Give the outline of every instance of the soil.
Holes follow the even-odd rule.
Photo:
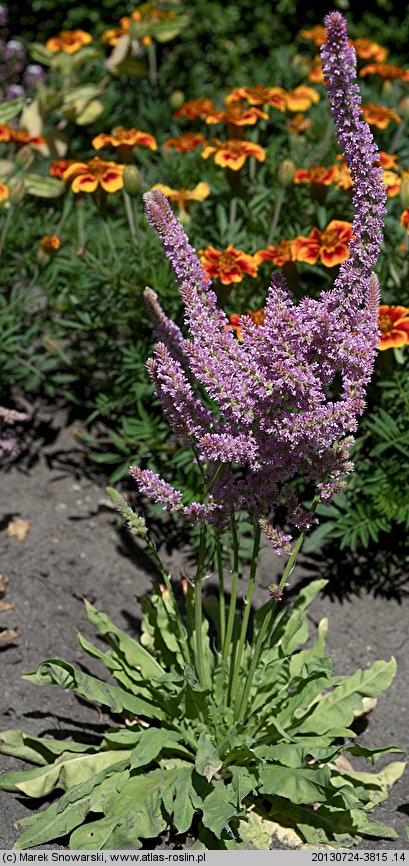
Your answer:
[[[95,633],[87,620],[80,597],[85,597],[110,615],[117,625],[132,635],[138,630],[139,610],[136,597],[146,593],[158,575],[140,546],[120,527],[105,491],[106,480],[90,467],[83,448],[71,435],[64,413],[55,412],[42,427],[30,448],[19,460],[2,469],[2,513],[0,517],[1,572],[10,579],[2,601],[16,606],[0,613],[0,629],[16,629],[19,636],[1,648],[0,683],[0,731],[17,727],[34,735],[69,737],[80,730],[91,735],[102,733],[113,719],[78,697],[57,687],[36,687],[20,677],[48,658],[63,658],[98,674],[101,667],[84,654],[75,638],[78,630],[95,642]],[[321,617],[328,616],[330,623],[328,650],[333,655],[335,674],[350,674],[358,667],[367,667],[377,658],[397,657],[398,673],[389,691],[379,698],[375,710],[360,721],[362,732],[359,742],[370,747],[393,744],[408,749],[409,662],[407,653],[409,600],[405,575],[398,574],[388,584],[371,579],[370,562],[362,572],[366,579],[356,580],[357,566],[346,559],[344,571],[330,580],[328,591],[314,602],[310,609],[311,622],[316,625]],[[373,817],[390,825],[399,833],[397,841],[364,840],[358,848],[383,850],[409,849],[405,828],[409,823],[409,776],[407,772],[392,789],[389,799],[374,811]],[[19,835],[12,824],[38,808],[43,804],[0,791],[0,849],[10,849]],[[160,553],[176,578],[186,562],[186,551],[164,523],[159,529],[168,535]],[[255,605],[265,602],[268,587],[277,572],[277,561],[264,550]],[[318,558],[303,562],[291,584],[328,572]],[[8,525],[19,520],[30,523],[23,540],[7,534]],[[0,755],[0,771],[21,769],[24,765],[16,759]],[[41,848],[68,848],[67,838]]]

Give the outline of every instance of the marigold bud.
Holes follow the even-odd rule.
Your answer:
[[[288,159],[284,159],[281,163],[278,169],[277,178],[279,184],[284,187],[288,186],[292,183],[296,169],[296,167],[293,161]]]
[[[400,191],[400,200],[404,209],[409,208],[409,173],[404,173],[401,180]]]
[[[9,199],[12,204],[19,205],[23,201],[25,193],[25,185],[23,179],[18,179],[13,185],[9,185],[10,192],[9,193]]]
[[[170,105],[173,110],[178,110],[182,105],[185,101],[185,95],[183,91],[179,90],[176,90],[171,93],[169,100]]]
[[[125,168],[123,173],[123,177],[124,187],[129,196],[136,197],[140,195],[142,184],[141,176],[138,168],[134,165],[128,164]]]
[[[404,118],[404,119],[409,120],[409,96],[405,96],[399,103],[399,109]]]
[[[34,155],[32,150],[29,145],[25,145],[16,152],[15,158],[15,162],[17,166],[27,169],[33,161]]]

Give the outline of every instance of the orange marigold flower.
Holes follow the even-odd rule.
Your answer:
[[[320,97],[316,90],[306,85],[300,85],[292,90],[286,92],[285,96],[286,100],[286,107],[287,111],[296,112],[303,112],[308,110],[312,104],[318,104]]]
[[[109,45],[110,47],[114,47],[122,36],[125,35],[125,31],[120,27],[116,27],[114,28],[110,28],[105,31],[100,38],[101,43]]]
[[[165,140],[162,146],[164,149],[173,148],[180,153],[192,151],[200,145],[204,146],[207,143],[205,137],[199,133],[187,132],[177,137],[171,137]]]
[[[298,113],[292,118],[287,123],[287,128],[290,134],[300,136],[311,128],[313,122],[308,118],[306,118],[302,113]]]
[[[409,234],[409,208],[407,208],[402,214],[400,219],[400,223],[402,226],[406,226],[408,234]]]
[[[322,65],[319,56],[314,59],[310,71],[308,75],[308,79],[311,83],[318,84],[324,84],[324,77]]]
[[[299,31],[299,35],[306,39],[312,40],[317,47],[321,46],[323,44],[327,41],[327,33],[326,28],[322,25],[316,25],[309,29],[303,29]]]
[[[200,260],[203,265],[208,276],[218,278],[223,285],[228,285],[232,283],[240,283],[245,273],[253,277],[257,276],[257,264],[254,257],[234,248],[232,244],[229,245],[224,251],[218,251],[212,245],[200,251],[201,256]]]
[[[398,170],[397,160],[398,156],[395,154],[389,154],[383,151],[380,151],[379,156],[379,162],[383,169],[387,169]]]
[[[201,157],[205,159],[215,153],[214,160],[216,164],[222,167],[226,167],[236,171],[240,170],[248,157],[253,156],[260,162],[264,162],[266,157],[264,149],[259,145],[247,140],[230,139],[225,142],[215,139],[212,145],[207,145],[201,153]]]
[[[309,169],[302,169],[296,170],[294,177],[294,183],[298,184],[303,183],[308,183],[316,185],[321,185],[328,186],[334,182],[336,175],[336,167],[332,166],[328,168],[321,166],[314,166]]]
[[[87,162],[73,162],[66,171],[63,176],[63,180],[72,180],[71,187],[74,193],[85,192],[94,192],[99,186],[107,192],[114,192],[123,188],[123,174],[125,166],[111,162],[104,161],[97,156],[92,158]]]
[[[132,148],[136,146],[140,146],[147,147],[155,152],[158,146],[155,137],[149,133],[143,132],[133,128],[132,129],[116,128],[111,135],[102,133],[96,136],[92,141],[92,145],[95,150],[99,150],[104,147],[123,148]]]
[[[327,267],[333,267],[343,262],[349,256],[348,244],[352,236],[352,226],[349,222],[337,220],[332,220],[323,232],[317,228],[313,228],[308,237],[300,236],[295,239],[294,244],[295,253],[297,261],[315,264],[319,258],[322,263]]]
[[[398,195],[400,191],[401,185],[401,179],[398,174],[392,171],[388,170],[384,170],[383,175],[383,181],[386,187],[386,193],[388,197],[394,197]]]
[[[379,346],[379,350],[385,350],[392,347],[399,348],[409,343],[409,308],[398,306],[381,305],[379,308],[378,319],[378,323],[381,334]]]
[[[359,73],[361,77],[371,74],[376,74],[386,80],[392,80],[399,79],[403,81],[409,81],[409,70],[404,70],[396,65],[383,63],[372,63],[374,64],[369,64],[363,67]]]
[[[59,159],[51,162],[50,169],[50,175],[59,178],[63,178],[64,174],[69,167],[74,161],[70,159]]]
[[[227,97],[226,102],[231,101],[246,100],[249,105],[270,105],[281,111],[285,111],[286,106],[285,91],[280,87],[265,87],[259,83],[250,87],[237,87]]]
[[[191,120],[201,117],[205,117],[207,114],[216,110],[214,104],[210,99],[204,98],[191,100],[186,102],[174,113],[174,117],[186,117]]]
[[[277,247],[271,246],[256,252],[253,257],[258,265],[265,261],[271,261],[279,267],[282,267],[290,262],[296,261],[296,254],[293,240],[287,240],[283,239],[278,245]]]
[[[80,29],[74,30],[62,30],[55,36],[48,39],[45,46],[52,52],[55,53],[62,51],[69,54],[73,54],[80,50],[84,46],[94,41],[92,35],[85,31]]]
[[[44,144],[45,140],[42,136],[31,136],[26,129],[19,129],[17,130],[8,124],[0,124],[0,142],[11,142],[15,144],[17,149],[27,144],[39,145]]]
[[[392,109],[386,107],[375,103],[369,103],[362,106],[363,119],[370,125],[380,129],[384,129],[387,128],[391,120],[400,123],[401,119],[397,113]]]
[[[220,122],[224,122],[230,126],[235,126],[254,125],[259,118],[268,119],[268,114],[255,107],[242,108],[241,104],[231,102],[226,108],[226,110],[220,110],[216,109],[212,112],[208,112],[205,119],[207,124],[215,124]]]
[[[151,20],[157,18],[176,18],[175,12],[169,12],[155,8],[147,8],[149,4],[144,4],[132,12],[130,16],[123,16],[119,21],[120,26],[106,30],[102,35],[101,42],[111,46],[115,46],[121,37],[129,33],[133,22],[143,23],[147,23]],[[149,46],[153,38],[149,35],[145,35],[141,41],[145,46]]]
[[[159,183],[154,186],[153,189],[160,189],[169,200],[177,205],[179,209],[187,212],[190,204],[195,201],[203,201],[208,197],[211,192],[210,186],[204,182],[200,182],[194,189],[188,190],[183,188],[177,189],[173,189],[165,185]]]
[[[51,235],[53,236],[45,235],[42,239],[40,245],[41,249],[45,252],[51,253],[59,249],[61,245],[61,242],[59,238],[56,234]]]
[[[367,38],[357,38],[350,43],[355,49],[358,58],[362,60],[373,60],[377,63],[383,63],[386,59],[388,52],[385,48]]]
[[[10,191],[8,186],[4,183],[0,183],[0,202],[2,202],[8,199]]]
[[[242,342],[242,328],[241,324],[242,316],[238,314],[232,314],[228,316],[229,324],[225,325],[226,329],[234,329],[237,339]],[[256,311],[252,311],[246,308],[244,315],[250,316],[254,323],[258,326],[263,325],[265,320],[265,309],[263,308]]]

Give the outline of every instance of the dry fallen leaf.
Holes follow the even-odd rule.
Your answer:
[[[0,594],[4,594],[7,585],[9,581],[9,579],[7,575],[0,574]]]
[[[18,519],[14,521],[10,521],[7,528],[7,535],[10,537],[14,537],[18,539],[16,540],[22,541],[24,540],[30,528],[29,521],[25,520]]]
[[[15,603],[8,603],[0,601],[0,612],[4,612],[15,608],[16,607]]]
[[[19,639],[18,632],[13,629],[8,629],[0,630],[0,646],[4,645],[8,643],[11,643]]]

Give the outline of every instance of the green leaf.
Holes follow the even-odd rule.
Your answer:
[[[163,815],[161,805],[163,793],[169,786],[174,784],[178,774],[179,768],[169,770],[157,769],[143,775],[133,776],[128,779],[121,788],[120,793],[116,792],[105,800],[105,810],[107,814],[120,816],[124,825],[130,829],[134,826],[137,837],[150,838],[155,837],[166,828],[166,820]]]
[[[174,731],[169,731],[161,729],[149,728],[142,732],[138,743],[131,754],[130,763],[131,769],[139,768],[148,764],[158,756],[163,748],[170,748],[182,739],[182,735]]]
[[[127,663],[132,667],[136,667],[146,679],[160,679],[164,677],[166,673],[154,658],[147,650],[121,630],[115,626],[108,616],[104,612],[99,612],[87,601],[85,601],[86,610],[89,621],[94,625],[103,636],[114,636],[116,639],[116,644],[121,653],[125,656]]]
[[[339,685],[336,685],[333,691],[316,704],[309,716],[297,726],[297,733],[310,732],[316,734],[324,734],[337,726],[350,725],[354,717],[354,711],[362,708],[362,698],[366,696],[375,697],[382,693],[391,683],[396,672],[396,662],[393,657],[389,662],[377,661],[367,670],[358,669],[352,676],[342,678]]]
[[[18,729],[13,729],[0,733],[0,753],[10,755],[40,765],[45,765],[51,762],[54,756],[58,755],[65,751],[80,752],[91,752],[95,750],[95,747],[89,744],[81,743],[77,742],[34,737],[26,734]]]
[[[330,785],[331,772],[325,767],[316,769],[298,768],[276,765],[262,767],[259,776],[261,782],[260,793],[273,795],[278,789],[281,796],[288,798],[294,804],[307,804],[317,802],[325,802],[333,796],[334,791]]]
[[[24,104],[24,97],[19,97],[9,101],[4,102],[0,107],[0,123],[3,124],[7,123],[19,114],[23,108]]]
[[[61,180],[51,177],[45,177],[39,174],[31,172],[27,172],[23,176],[25,186],[28,193],[43,198],[55,198],[59,196],[64,192],[65,186]]]
[[[312,648],[299,651],[298,653],[293,654],[290,660],[290,675],[292,679],[300,675],[304,665],[308,663],[313,659],[323,657],[325,653],[325,643],[328,631],[328,619],[323,617],[318,626],[317,638]]]
[[[201,732],[199,739],[195,762],[195,767],[198,774],[205,777],[209,783],[221,767],[223,762],[220,758],[218,750],[213,741],[208,731]]]
[[[106,848],[108,843],[112,842],[112,835],[114,830],[120,823],[120,818],[107,816],[96,821],[88,823],[84,826],[80,827],[71,835],[69,846],[71,850],[100,850]]]
[[[58,659],[52,659],[42,662],[34,673],[23,676],[24,678],[36,684],[43,685],[57,684],[63,688],[72,690],[81,695],[91,702],[95,701],[109,708],[112,713],[120,713],[126,710],[134,714],[156,719],[165,719],[165,713],[152,703],[148,702],[129,693],[117,686],[112,686],[80,671],[68,663]]]
[[[236,803],[236,797],[233,789],[220,782],[214,783],[213,791],[204,798],[200,807],[203,812],[202,819],[204,826],[209,829],[219,838],[231,819],[236,816],[241,816],[241,812]]]
[[[196,811],[192,803],[192,796],[194,792],[192,781],[192,766],[179,767],[178,773],[173,784],[168,786],[162,795],[163,805],[169,816],[173,816],[172,823],[175,827],[178,833],[185,833],[190,829],[192,821]]]
[[[31,56],[35,61],[44,65],[50,65],[54,59],[55,55],[47,48],[41,43],[33,43],[29,45],[29,49]]]
[[[129,758],[131,751],[120,751],[116,750],[109,752],[98,752],[90,755],[74,754],[66,752],[59,756],[53,764],[27,771],[7,773],[0,777],[0,788],[7,790],[19,791],[28,796],[37,798],[45,796],[51,792],[55,787],[61,787],[67,789],[89,779],[105,768],[117,763],[122,758]]]
[[[381,757],[386,754],[405,754],[405,751],[396,746],[382,747],[374,748],[372,749],[364,747],[358,744],[353,744],[351,745],[346,745],[342,748],[347,751],[356,756],[364,757],[370,765],[374,765],[379,759]]]
[[[77,800],[69,805],[61,812],[59,802],[55,802],[44,811],[39,812],[35,817],[35,820],[29,828],[25,830],[14,845],[14,849],[19,850],[34,847],[64,836],[77,826],[82,824],[89,810],[90,797],[89,795],[80,800]]]
[[[298,646],[305,643],[308,639],[309,631],[307,618],[303,610],[295,610],[292,613],[285,626],[281,641],[282,650],[284,654],[290,656]]]

